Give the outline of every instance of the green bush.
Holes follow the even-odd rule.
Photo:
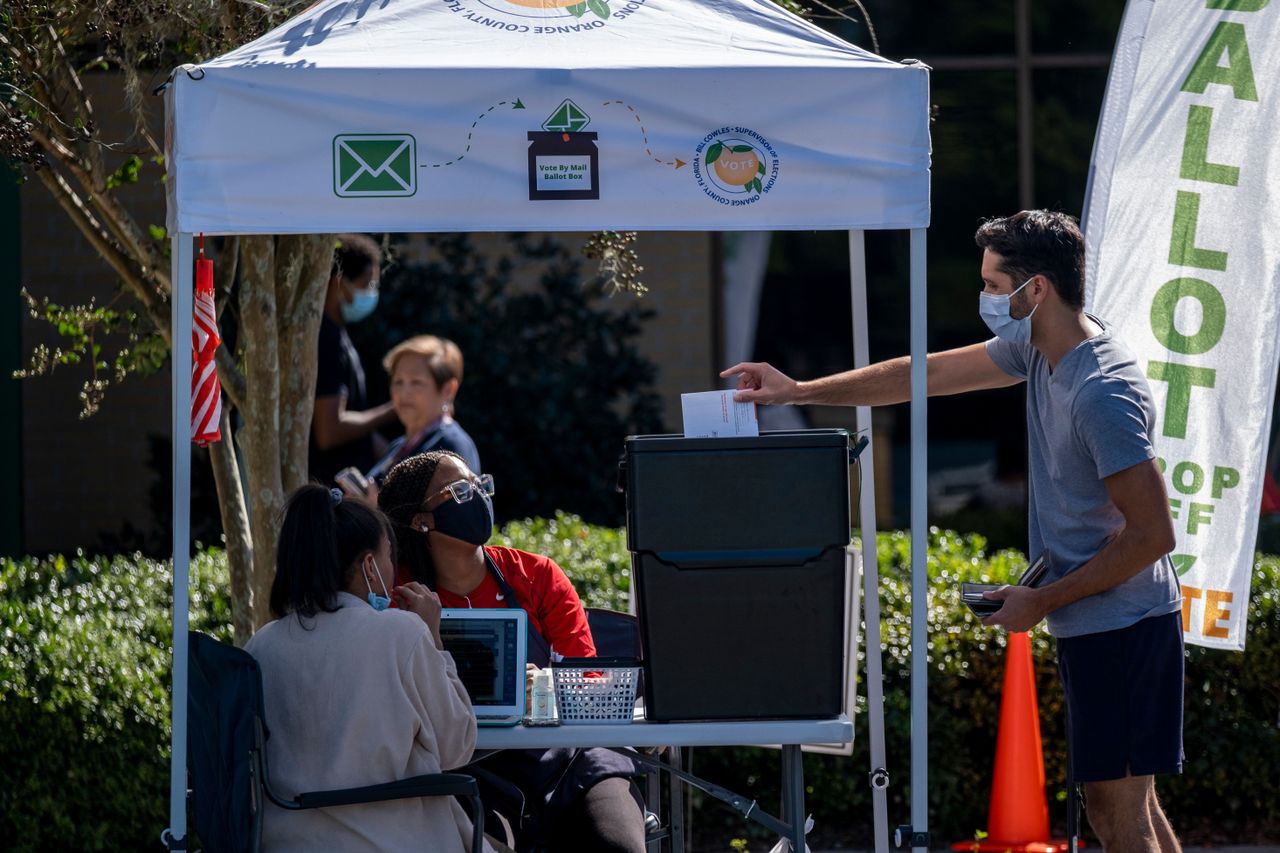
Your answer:
[[[609,608],[626,612],[628,608],[631,568],[624,530],[586,524],[578,516],[557,511],[552,519],[528,519],[510,522],[499,529],[491,544],[517,548],[550,557],[568,573],[585,606]]]
[[[0,561],[0,815],[0,846],[13,851],[75,850],[110,851],[158,849],[158,836],[168,817],[170,712],[168,698],[171,669],[171,572],[168,564],[136,556],[101,559],[80,556]],[[231,637],[225,561],[220,552],[206,551],[192,559],[191,626],[224,639]]]
[[[159,831],[168,825],[172,582],[169,564],[137,555],[95,558],[80,556],[0,562],[0,797],[0,850],[41,851],[58,848],[96,851],[157,850]],[[500,529],[494,543],[545,553],[571,572],[586,605],[626,609],[630,562],[621,530],[586,526],[578,517],[559,512],[554,519],[513,522]],[[191,561],[190,626],[230,642],[230,607],[225,556],[220,550],[203,550]]]
[[[165,562],[133,557],[0,561],[0,845],[15,852],[67,848],[91,851],[156,849],[157,833],[167,824],[171,581]],[[1187,660],[1186,772],[1159,785],[1174,826],[1188,841],[1239,843],[1280,837],[1280,670],[1280,559],[1258,559],[1250,605],[1248,648],[1244,655],[1190,647]],[[1026,565],[1017,551],[988,552],[981,537],[935,532],[930,543],[929,675],[930,825],[937,847],[984,829],[998,716],[1005,635],[983,627],[955,600],[959,580],[1007,581]],[[879,541],[891,823],[909,818],[909,542],[905,534],[883,534]],[[623,531],[588,525],[574,515],[506,524],[494,542],[548,554],[569,572],[587,605],[626,609],[630,572]],[[854,757],[805,756],[815,846],[868,845],[871,837],[865,699],[860,690]],[[1033,636],[1051,818],[1060,834],[1064,818],[1062,702],[1049,637],[1038,631]],[[696,749],[694,771],[777,810],[778,755],[768,749]],[[230,637],[225,558],[218,550],[200,551],[192,562],[191,626],[226,639]],[[720,804],[702,803],[695,819],[701,849],[725,849],[730,839],[747,837],[752,848],[772,844]]]

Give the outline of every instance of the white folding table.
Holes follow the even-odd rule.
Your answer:
[[[494,751],[509,749],[543,749],[567,747],[600,747],[613,749],[670,774],[671,780],[669,809],[671,850],[675,853],[683,851],[681,783],[691,784],[725,802],[744,816],[773,830],[791,841],[793,851],[804,851],[804,784],[801,745],[849,743],[853,738],[853,725],[846,715],[824,720],[715,721],[680,723],[660,723],[644,721],[638,709],[634,723],[537,727],[480,728],[476,744],[477,758]],[[781,818],[774,817],[758,807],[756,802],[694,776],[678,766],[634,750],[642,747],[685,747],[704,746],[780,746],[782,771]]]

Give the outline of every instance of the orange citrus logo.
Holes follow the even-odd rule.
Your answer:
[[[707,156],[708,161],[712,162],[715,173],[727,185],[742,187],[753,181],[762,170],[762,165],[756,151],[748,145],[738,145],[726,150],[721,150],[718,156],[713,159],[709,152]]]
[[[622,20],[644,8],[648,0],[440,0],[449,11],[474,24],[509,33],[534,35],[584,32],[605,27],[615,21]]]
[[[581,19],[585,16],[593,16],[601,21],[607,21],[611,14],[608,0],[504,0],[508,4],[530,9],[554,12],[558,10],[562,10],[574,18]],[[493,0],[481,0],[488,5]]]
[[[755,203],[774,188],[779,172],[779,160],[777,152],[768,140],[752,129],[744,127],[727,126],[707,134],[695,150],[693,175],[700,188],[712,199],[722,204],[733,206]]]

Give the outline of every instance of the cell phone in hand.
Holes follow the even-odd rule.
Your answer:
[[[358,468],[352,466],[339,471],[335,476],[335,482],[347,492],[360,497],[366,496],[368,487],[368,480]]]
[[[1033,588],[1037,587],[1052,566],[1052,562],[1047,550],[1038,556],[1021,575],[1018,581],[1018,585]]]
[[[963,582],[961,590],[961,600],[976,616],[983,617],[993,614],[1003,606],[1003,601],[987,599],[983,594],[988,591],[992,591],[1004,588],[1006,585],[996,584],[983,584]]]
[[[996,612],[1002,607],[1003,601],[991,600],[984,597],[985,592],[1003,588],[1005,585],[993,584],[982,584],[962,582],[961,600],[977,616],[984,617]],[[1017,585],[1031,588],[1035,588],[1043,579],[1052,566],[1052,561],[1047,552],[1042,552],[1020,576]]]

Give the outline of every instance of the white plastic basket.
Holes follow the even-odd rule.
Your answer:
[[[641,663],[633,658],[567,658],[552,663],[559,723],[566,725],[578,725],[632,723]]]

